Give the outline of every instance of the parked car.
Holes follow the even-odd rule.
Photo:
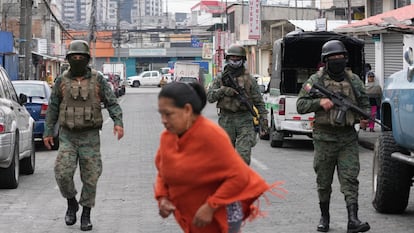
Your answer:
[[[119,78],[120,82],[119,80],[119,94],[120,96],[125,95],[126,91],[126,85],[128,84],[125,79]]]
[[[385,79],[381,108],[381,122],[392,130],[387,130],[383,129],[375,144],[374,150],[372,182],[373,186],[373,205],[376,210],[381,213],[401,213],[405,211],[409,200],[410,190],[413,182],[414,168],[414,123],[412,119],[414,118],[414,109],[413,105],[414,93],[414,67],[413,51],[411,47],[405,52],[404,57],[409,66],[407,68],[397,72]]]
[[[34,135],[35,139],[42,140],[43,136],[45,122],[46,112],[48,108],[49,101],[51,94],[51,89],[46,81],[34,80],[13,80],[12,83],[18,95],[23,94],[27,95],[27,101],[24,105],[32,117],[35,121]],[[54,140],[55,144],[52,148],[53,150],[57,150],[59,146],[59,125],[55,126]]]
[[[104,78],[108,81],[107,82],[111,84],[112,86],[113,91],[116,97],[123,95],[124,91],[122,89],[121,81],[119,75],[114,74],[110,73],[106,73],[108,74],[103,74]]]
[[[160,83],[162,79],[162,76],[160,72],[158,71],[144,71],[142,72],[136,76],[131,76],[127,78],[128,80],[128,85],[132,86],[130,87],[150,86],[156,86],[160,87]]]
[[[6,188],[13,189],[18,187],[20,173],[25,174],[33,174],[35,169],[35,147],[34,132],[35,122],[28,111],[24,106],[27,100],[27,96],[24,94],[17,95],[17,94],[4,68],[0,66],[0,188]]]

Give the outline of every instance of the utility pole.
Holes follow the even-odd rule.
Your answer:
[[[138,0],[138,7],[139,23],[139,36],[140,44],[140,48],[143,48],[143,43],[142,28],[142,14],[141,10],[142,8],[141,3],[142,5],[141,0]]]
[[[89,43],[89,44],[92,49],[92,67],[95,67],[96,51],[96,5],[97,1],[96,0],[92,0],[91,7],[90,29],[89,36],[88,35]]]
[[[116,38],[115,38],[117,42],[117,52],[118,62],[122,61],[121,60],[120,55],[121,35],[120,28],[120,16],[121,4],[122,0],[120,0],[118,1],[117,10],[117,14],[116,31]]]
[[[20,7],[20,17],[19,40],[19,79],[26,80],[30,79],[31,69],[32,68],[31,63],[32,53],[31,49],[32,33],[32,24],[31,26],[32,18],[32,1],[22,0]]]
[[[168,4],[168,0],[165,0],[166,4],[166,28],[169,28],[169,19]]]
[[[347,17],[348,15],[347,19],[348,17],[348,24],[350,24],[352,20],[352,13],[351,0],[347,0],[348,6],[348,12]]]
[[[295,0],[295,20],[298,20],[298,11],[297,0]]]

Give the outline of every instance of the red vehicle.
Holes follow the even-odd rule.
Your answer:
[[[114,91],[115,96],[118,97],[123,95],[124,93],[125,95],[125,86],[122,82],[121,84],[121,80],[119,76],[120,75],[109,73],[108,74],[104,74],[104,77],[106,77],[108,81],[109,82],[113,85]]]

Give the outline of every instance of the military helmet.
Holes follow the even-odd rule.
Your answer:
[[[90,56],[90,51],[89,46],[87,42],[83,40],[73,40],[69,45],[68,50],[66,56],[67,59],[69,55],[74,54],[80,54],[87,55],[89,58]]]
[[[226,58],[227,60],[229,56],[238,56],[242,57],[243,60],[246,60],[246,53],[245,48],[239,45],[232,45],[228,48],[225,59]]]
[[[348,54],[348,53],[344,45],[341,41],[337,40],[331,40],[327,42],[322,46],[321,59],[322,62],[325,62],[327,57],[333,55],[337,54],[341,54],[345,55],[346,58]]]

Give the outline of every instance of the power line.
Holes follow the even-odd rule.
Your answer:
[[[73,40],[74,39],[72,35],[68,32],[62,24],[57,18],[51,9],[49,3],[48,4],[47,0],[43,0],[44,3],[47,9],[61,29],[68,38]]]

